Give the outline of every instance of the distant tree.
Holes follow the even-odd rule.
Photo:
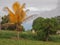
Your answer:
[[[32,24],[33,29],[37,32],[38,35],[41,35],[42,33],[42,38],[46,41],[48,41],[49,35],[54,34],[52,33],[56,32],[58,24],[56,19],[54,18],[47,18],[45,19],[41,17],[39,18],[38,18],[33,21],[33,26]]]
[[[8,16],[7,17],[6,15],[2,17],[2,21],[1,24],[8,23],[8,19],[9,21]]]
[[[56,16],[58,17],[54,17],[56,18],[59,25],[58,28],[59,31],[60,29],[60,16]]]
[[[9,20],[7,15],[6,15],[2,17],[1,26],[2,31],[3,30],[7,29],[7,25],[2,25],[9,22],[7,21]]]

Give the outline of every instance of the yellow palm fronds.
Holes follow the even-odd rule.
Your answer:
[[[25,2],[22,6],[17,2],[15,2],[12,7],[14,11],[14,14],[7,6],[6,9],[8,9],[9,15],[9,19],[10,23],[22,23],[24,21],[26,14],[26,13],[23,9],[25,6]]]
[[[17,2],[16,1],[13,5],[13,10],[16,10],[14,11],[16,16],[17,22],[23,22],[24,19],[26,15],[26,13],[23,9],[25,6],[25,2],[22,6]]]
[[[9,14],[8,19],[9,17],[9,22],[12,23],[16,22],[16,18],[14,13],[7,7],[4,8],[5,10],[6,8]]]
[[[15,13],[21,6],[18,2],[15,2],[12,7]]]

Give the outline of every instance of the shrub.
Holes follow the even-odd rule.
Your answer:
[[[16,34],[15,33],[7,32],[0,32],[0,38],[9,38],[16,37]]]
[[[33,40],[37,40],[37,36],[35,34],[29,33],[20,33],[20,37],[26,39]]]
[[[45,33],[41,30],[37,32],[37,39],[40,40],[44,40],[45,38]]]
[[[60,36],[58,35],[51,35],[49,38],[50,41],[59,42],[60,42]]]

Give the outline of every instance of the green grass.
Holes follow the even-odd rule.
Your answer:
[[[60,45],[60,43],[56,42],[48,42],[38,41],[26,40],[21,40],[17,41],[19,40],[7,39],[0,39],[0,45]]]
[[[45,41],[37,41],[37,40],[34,41],[34,40],[29,40],[29,39],[19,39],[19,40],[15,39],[14,37],[16,37],[17,34],[16,31],[0,31],[0,45],[60,45],[60,41],[59,42],[53,42],[53,41],[50,41],[50,42],[45,42]],[[29,32],[23,32],[19,34],[24,36],[24,35],[27,36],[30,35],[31,36],[30,34],[31,34],[31,32],[30,33]],[[57,37],[60,37],[57,35]],[[53,39],[55,36],[53,36]],[[55,38],[57,40],[57,38]],[[28,35],[25,34],[28,34]],[[30,37],[30,38],[32,38]],[[13,38],[12,38],[13,37]]]

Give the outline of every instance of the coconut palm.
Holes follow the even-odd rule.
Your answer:
[[[9,23],[12,24],[16,24],[17,30],[23,31],[22,30],[22,25],[21,24],[28,19],[32,18],[37,15],[32,15],[26,18],[26,12],[30,10],[28,8],[25,12],[24,10],[25,6],[25,3],[22,5],[19,4],[19,2],[15,2],[12,6],[13,12],[7,7],[4,7],[4,10],[7,10],[9,15],[8,17],[9,19]]]
[[[23,10],[25,7],[25,2],[22,6],[17,2],[15,2],[12,7],[14,12],[14,13],[7,7],[3,8],[6,10],[7,9],[9,16],[8,15],[9,21],[9,23],[14,24],[16,24],[17,28],[17,29],[20,28],[19,30],[21,30],[21,25],[23,21],[24,21],[26,16],[26,12]]]

